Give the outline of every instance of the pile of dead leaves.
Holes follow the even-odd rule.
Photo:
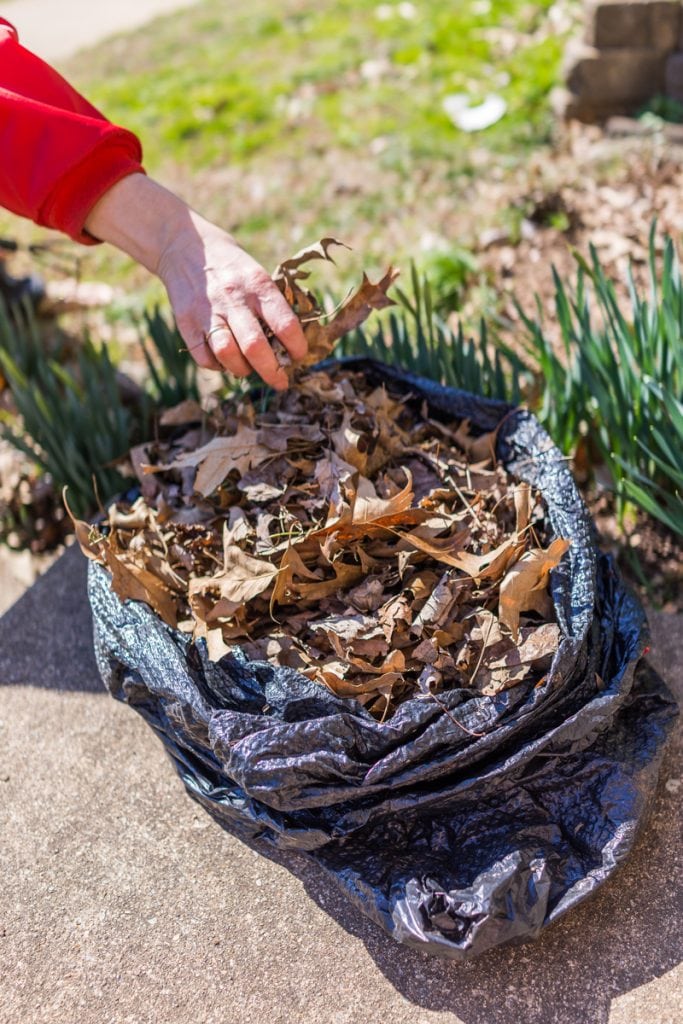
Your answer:
[[[206,640],[213,659],[238,643],[250,657],[293,667],[344,696],[355,696],[380,718],[405,697],[435,694],[444,687],[472,687],[486,695],[545,674],[560,639],[547,590],[548,577],[568,546],[561,538],[544,548],[544,510],[540,500],[525,483],[514,484],[492,456],[493,436],[471,437],[466,422],[456,425],[437,423],[405,397],[394,396],[384,387],[369,388],[362,374],[312,372],[261,412],[250,400],[206,415],[188,403],[164,417],[167,437],[132,453],[143,493],[133,504],[118,503],[109,509],[105,531],[79,526],[83,549],[109,568],[117,595],[147,602],[168,624]]]
[[[214,660],[238,644],[248,657],[294,668],[343,697],[355,697],[381,720],[409,696],[437,700],[441,690],[460,686],[488,695],[523,682],[533,685],[543,678],[560,641],[547,588],[550,573],[569,546],[563,538],[546,545],[543,502],[525,483],[514,483],[494,458],[494,435],[472,436],[467,422],[439,423],[409,395],[394,394],[388,386],[372,386],[363,374],[337,367],[326,372],[316,369],[294,373],[290,389],[282,394],[234,400],[207,411],[189,401],[162,416],[159,439],[130,453],[142,494],[132,503],[112,504],[101,529],[75,524],[84,552],[107,567],[117,596],[147,602],[166,623],[205,641]],[[337,315],[346,330],[383,303],[394,274],[391,270],[377,286],[367,280]],[[290,264],[283,289],[303,320],[316,309],[302,300],[299,264]],[[315,321],[317,356],[340,327]]]

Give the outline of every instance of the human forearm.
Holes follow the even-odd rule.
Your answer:
[[[238,377],[257,371],[267,383],[282,389],[288,380],[267,340],[266,332],[278,337],[296,360],[306,352],[306,341],[300,323],[264,269],[243,250],[231,236],[190,209],[183,201],[142,173],[140,143],[132,133],[109,123],[93,106],[42,60],[22,47],[12,26],[0,17],[0,149],[7,157],[0,166],[0,205],[50,228],[55,228],[86,244],[99,240],[114,244],[161,278],[167,290],[180,331],[193,357],[202,366],[227,370]]]
[[[161,278],[167,289],[180,332],[195,360],[203,367],[225,369],[237,376],[246,376],[254,369],[265,381],[280,389],[287,386],[287,380],[262,329],[266,324],[297,360],[306,352],[306,343],[300,323],[264,269],[238,245],[233,237],[189,208],[184,202],[157,183],[141,174],[133,174],[119,182],[95,205],[86,220],[86,229],[96,238],[114,244]]]
[[[190,236],[197,228],[202,219],[175,195],[155,181],[142,174],[132,174],[117,183],[96,203],[86,219],[85,228],[95,239],[113,244],[153,273],[158,274],[164,253],[172,241],[177,241],[181,234],[186,233]]]

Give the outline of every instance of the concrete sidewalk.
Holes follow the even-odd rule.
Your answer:
[[[3,15],[14,24],[24,45],[47,60],[54,61],[64,60],[79,50],[92,45],[112,34],[134,30],[154,18],[195,4],[198,0],[117,0],[105,3],[85,0],[13,0],[3,7]]]
[[[681,728],[667,754],[653,816],[628,864],[594,899],[571,913],[535,943],[492,952],[466,966],[430,958],[397,945],[356,911],[307,859],[294,855],[271,860],[225,833],[187,797],[153,732],[128,708],[116,704],[102,690],[93,661],[82,557],[73,548],[0,621],[0,970],[0,1023],[10,1024],[370,1024],[679,1024],[683,950],[681,815]],[[655,615],[653,659],[683,701],[683,641],[679,616]]]

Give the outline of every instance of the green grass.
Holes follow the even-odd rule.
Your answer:
[[[56,494],[68,488],[70,508],[82,517],[92,512],[99,499],[105,501],[126,485],[118,465],[133,444],[152,437],[154,411],[199,396],[196,365],[189,357],[175,327],[156,311],[139,324],[148,373],[146,387],[134,402],[126,401],[120,389],[113,347],[93,344],[86,335],[74,356],[59,362],[60,352],[50,359],[45,354],[38,328],[28,309],[14,307],[10,310],[0,306],[0,371],[9,388],[20,419],[5,413],[0,419],[0,437],[8,441],[51,478]]]
[[[563,353],[558,352],[547,334],[542,314],[532,317],[519,310],[528,332],[527,351],[539,369],[543,392],[537,414],[557,444],[571,455],[581,440],[599,456],[611,475],[622,522],[631,504],[635,504],[679,535],[683,535],[683,288],[680,262],[673,240],[665,236],[662,260],[657,258],[655,224],[650,239],[648,294],[637,286],[630,267],[626,279],[631,309],[619,302],[613,280],[607,277],[592,246],[590,263],[577,256],[579,267],[576,282],[566,283],[555,273],[555,314],[562,333]]]
[[[305,243],[333,233],[356,250],[345,263],[346,286],[362,268],[377,269],[390,260],[407,267],[427,234],[439,234],[452,246],[468,245],[473,240],[459,238],[458,211],[466,208],[468,185],[487,171],[524,161],[533,149],[550,140],[553,124],[548,95],[558,80],[563,41],[546,17],[553,0],[491,0],[489,12],[480,0],[419,0],[414,18],[407,20],[376,0],[255,0],[247,5],[208,0],[133,33],[115,38],[73,59],[65,73],[108,117],[140,134],[148,171],[186,197],[196,208],[235,234],[243,246],[270,269]],[[465,91],[475,103],[492,91],[504,96],[509,110],[499,123],[480,133],[466,134],[455,128],[441,108],[445,95]],[[90,253],[88,272],[136,287],[150,288],[148,279],[106,248]],[[160,288],[151,286],[150,301],[161,298]],[[395,13],[383,20],[376,13],[386,7]]]
[[[484,5],[467,0],[445,5],[442,0],[419,0],[414,18],[377,16],[377,0],[253,0],[247,6],[207,0],[203,4],[154,23],[154,27],[80,60],[73,67],[81,87],[108,116],[127,125],[143,137],[150,168],[162,166],[169,158],[198,168],[222,161],[243,162],[256,153],[269,153],[275,163],[285,150],[299,152],[303,164],[321,148],[332,145],[355,149],[368,146],[378,135],[388,138],[388,160],[462,158],[469,141],[453,127],[440,106],[444,95],[461,90],[481,99],[490,91],[500,92],[509,103],[509,115],[485,133],[486,145],[505,155],[548,138],[547,92],[555,83],[562,42],[554,33],[533,35],[543,28],[552,0],[532,4],[511,0],[492,0],[488,14]],[[374,78],[366,61],[383,61],[382,74]],[[517,46],[507,42],[518,34]]]
[[[485,321],[481,320],[476,337],[467,337],[461,323],[456,331],[445,322],[434,305],[432,281],[427,277],[420,277],[414,264],[411,268],[409,293],[398,287],[395,291],[399,301],[398,307],[379,314],[360,328],[341,339],[334,353],[339,356],[363,356],[373,358],[451,387],[456,387],[482,396],[499,399],[517,405],[521,400],[520,385],[526,369],[515,355],[490,342]]]

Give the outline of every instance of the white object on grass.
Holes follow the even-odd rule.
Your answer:
[[[459,93],[445,96],[442,105],[445,112],[454,125],[465,132],[473,132],[485,129],[493,125],[503,117],[507,110],[507,103],[502,97],[496,94],[491,94],[480,104],[472,105],[470,97],[463,93]]]

